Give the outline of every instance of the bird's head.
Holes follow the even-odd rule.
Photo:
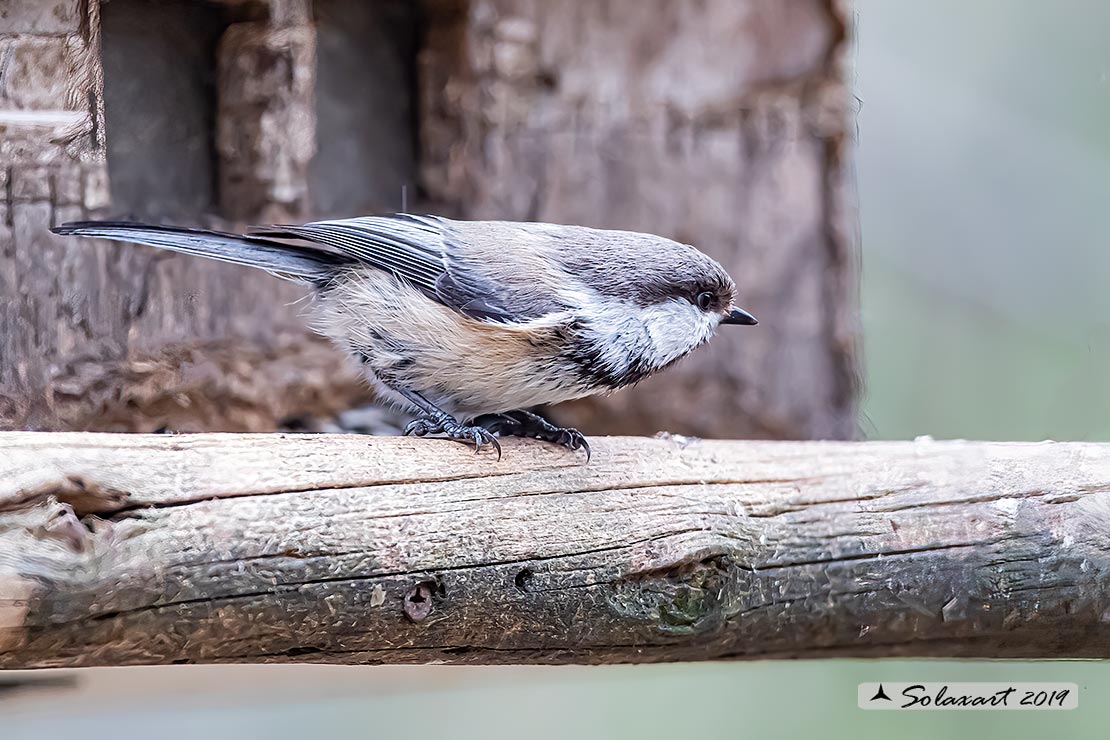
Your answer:
[[[608,364],[625,373],[629,382],[634,382],[674,363],[707,341],[720,325],[756,325],[756,318],[736,305],[736,284],[719,263],[693,247],[660,237],[626,232],[609,232],[618,235],[626,234],[636,244],[623,244],[618,236],[593,251],[577,265],[576,275],[598,299],[591,301],[593,314],[590,323],[608,349],[604,357]]]

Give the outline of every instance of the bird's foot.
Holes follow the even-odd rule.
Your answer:
[[[591,448],[585,436],[576,429],[556,426],[539,416],[527,411],[520,410],[497,414],[486,415],[475,419],[475,423],[500,436],[526,437],[560,445],[572,451],[584,450],[588,463],[591,457]]]
[[[488,444],[494,448],[497,454],[497,460],[501,459],[502,450],[497,438],[488,430],[480,426],[463,424],[446,413],[436,414],[415,419],[407,425],[404,431],[405,436],[413,435],[421,437],[431,434],[442,434],[450,439],[474,445],[476,455],[482,449],[483,445]]]

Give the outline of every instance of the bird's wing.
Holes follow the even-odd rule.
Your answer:
[[[406,281],[440,303],[474,318],[513,323],[538,318],[560,309],[559,305],[519,268],[530,267],[533,275],[537,275],[536,256],[518,247],[509,223],[490,226],[490,222],[456,222],[437,216],[393,215],[312,222],[299,226],[273,226],[252,232],[262,236],[300,239],[326,245],[359,262],[390,273]]]
[[[361,263],[392,273],[426,292],[434,292],[436,282],[445,270],[441,232],[433,217],[397,216],[393,217],[369,217],[311,222],[303,225],[286,225],[262,227],[252,230],[252,234],[271,237],[300,239],[329,246]]]

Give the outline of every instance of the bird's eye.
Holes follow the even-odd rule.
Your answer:
[[[704,311],[709,311],[714,302],[714,295],[710,292],[700,292],[696,298],[696,303],[699,308]]]

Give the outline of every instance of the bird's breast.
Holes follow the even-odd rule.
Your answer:
[[[579,363],[566,352],[568,337],[572,336],[560,322],[540,321],[518,324],[501,324],[476,320],[440,304],[389,274],[373,271],[333,285],[319,300],[313,325],[357,358],[370,378],[390,388],[419,391],[447,411],[464,417],[560,402],[587,395],[605,388],[584,376]]]

